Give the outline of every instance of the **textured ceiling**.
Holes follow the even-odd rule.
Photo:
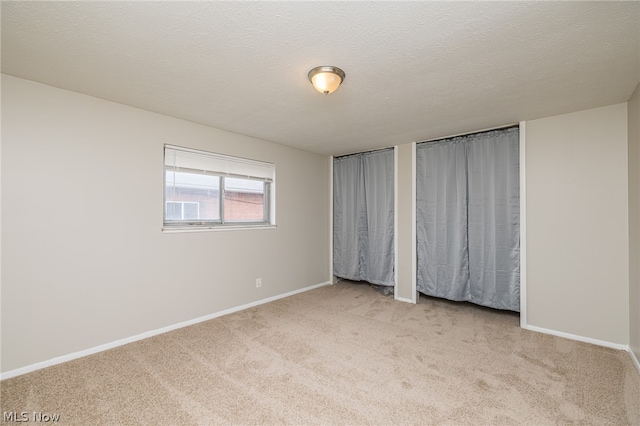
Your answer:
[[[20,77],[224,129],[320,153],[336,155],[488,128],[536,118],[627,101],[640,78],[640,2],[119,2],[1,2],[2,72]],[[326,96],[316,93],[307,79],[307,71],[318,65],[335,65],[346,71],[346,80],[336,93]]]

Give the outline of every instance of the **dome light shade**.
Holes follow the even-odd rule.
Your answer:
[[[339,68],[332,66],[319,66],[311,70],[308,75],[309,79],[317,91],[326,95],[335,91],[345,79],[345,73]]]

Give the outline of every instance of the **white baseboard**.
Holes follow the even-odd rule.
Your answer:
[[[592,344],[596,345],[615,349],[628,351],[629,347],[628,345],[615,343],[610,342],[591,338],[572,334],[530,325],[527,325],[522,328],[532,331],[553,335],[573,340]]]
[[[633,362],[639,374],[640,374],[640,362],[631,348],[629,346],[628,351]]]
[[[59,364],[107,350],[154,336],[209,320],[287,297],[331,284],[329,281],[285,293],[221,311],[157,329],[101,345],[47,360],[9,371],[0,374],[0,381],[32,372],[44,368]]]
[[[416,302],[410,299],[402,297],[395,297],[395,300],[407,303],[416,304]]]

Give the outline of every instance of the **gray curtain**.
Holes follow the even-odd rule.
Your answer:
[[[458,301],[468,301],[493,308],[520,311],[519,210],[519,128],[509,128],[437,141],[417,144],[417,218],[418,290],[424,294]]]
[[[334,215],[333,243],[334,275],[341,278],[389,286],[394,286],[394,184],[394,169],[393,150],[389,149],[334,158]]]

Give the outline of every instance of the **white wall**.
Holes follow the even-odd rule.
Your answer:
[[[12,77],[2,76],[2,355],[1,371],[5,372],[223,310],[328,281],[328,162],[326,157]],[[169,143],[276,163],[277,229],[167,234],[161,232],[163,200],[163,146]],[[262,277],[263,287],[255,289],[255,278]]]
[[[629,307],[630,346],[637,360],[640,360],[640,85],[639,83],[628,103],[628,156],[629,178],[629,268],[630,272]]]
[[[416,255],[415,218],[414,212],[415,206],[415,143],[401,145],[397,146],[397,163],[396,167],[397,183],[397,196],[398,204],[395,213],[397,217],[397,245],[395,249],[397,254],[396,272],[397,277],[395,298],[398,300],[415,303],[417,301],[415,284],[417,263]]]
[[[627,150],[627,103],[526,122],[527,213],[527,299],[528,325],[610,343],[625,345],[629,343],[629,252]]]

